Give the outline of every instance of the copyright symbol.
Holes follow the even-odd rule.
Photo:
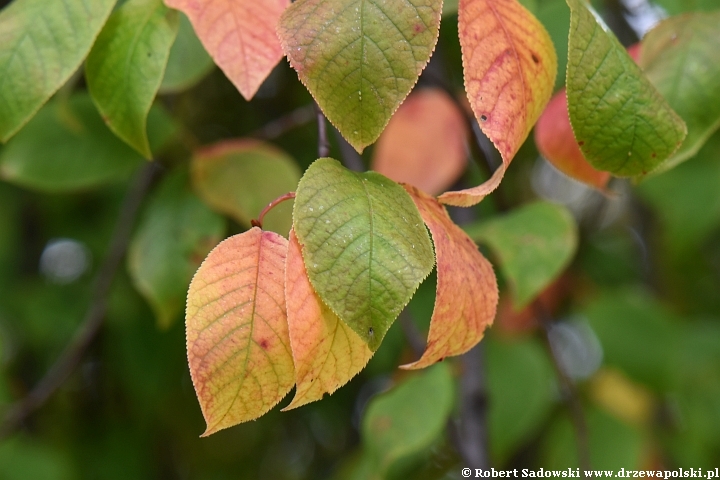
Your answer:
[[[463,477],[470,477],[472,472],[473,471],[469,468],[463,468],[461,473]]]

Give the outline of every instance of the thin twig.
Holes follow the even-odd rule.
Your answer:
[[[0,439],[5,438],[19,427],[31,414],[45,403],[67,379],[76,368],[97,335],[104,321],[107,308],[108,298],[113,280],[125,254],[138,210],[149,188],[157,168],[153,161],[143,166],[128,189],[108,248],[108,252],[100,268],[95,281],[92,299],[84,318],[73,339],[35,387],[25,397],[9,407],[0,429]]]
[[[416,357],[419,358],[423,353],[426,347],[426,343],[422,334],[416,325],[410,313],[406,307],[399,315],[398,320],[402,329],[405,338]]]
[[[324,114],[317,103],[315,103],[315,107],[317,119],[318,127],[318,157],[321,158],[328,157],[330,148],[327,132],[326,119]]]
[[[279,137],[288,131],[312,121],[315,116],[315,104],[309,104],[298,108],[285,115],[266,124],[250,133],[248,136],[261,139],[271,140]]]
[[[484,343],[482,341],[461,357],[463,372],[460,378],[460,406],[459,423],[455,428],[456,446],[466,466],[470,468],[488,470],[490,467],[487,418],[488,406],[488,400],[485,375]]]
[[[587,471],[591,470],[588,430],[586,421],[582,406],[573,382],[569,375],[566,371],[552,340],[551,335],[551,331],[553,327],[553,320],[543,304],[536,299],[531,305],[539,323],[543,329],[545,342],[551,357],[553,365],[559,380],[562,394],[571,414],[571,420],[576,434],[577,448],[580,467],[583,471]]]
[[[297,196],[295,192],[290,192],[277,198],[271,202],[263,209],[259,215],[257,220],[251,220],[251,226],[258,227],[262,228],[262,224],[265,216],[270,210],[279,204],[287,200],[293,199]]]
[[[366,170],[366,169],[361,156],[347,141],[340,133],[338,130],[333,127],[332,129],[339,145],[341,156],[341,161],[345,167],[353,171],[362,172]]]

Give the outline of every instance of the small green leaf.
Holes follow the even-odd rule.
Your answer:
[[[293,212],[294,227],[299,241],[304,247],[303,254],[310,280],[322,300],[365,341],[373,351],[377,350],[388,329],[408,302],[419,285],[432,269],[434,262],[432,245],[422,219],[410,196],[401,186],[377,173],[355,173],[344,168],[335,159],[323,158],[313,163],[305,173],[299,184]]]
[[[16,0],[0,11],[0,93],[0,142],[7,142],[71,76],[79,68],[117,0],[70,0],[58,1],[36,0]]]
[[[190,191],[187,172],[178,171],[165,179],[153,196],[129,248],[128,267],[137,288],[150,303],[161,328],[168,328],[183,310],[187,290],[193,275],[211,249],[221,240],[225,230],[225,222],[223,218],[210,210]]]
[[[428,448],[441,436],[452,409],[454,396],[454,387],[450,370],[447,364],[438,364],[417,375],[413,376],[389,392],[373,399],[368,406],[362,424],[362,436],[364,446],[375,465],[375,471],[381,475],[389,470],[397,461],[409,456],[420,453]]]
[[[180,14],[180,20],[177,37],[171,48],[164,75],[159,91],[161,93],[176,93],[188,89],[196,84],[212,70],[215,64],[196,35],[190,22],[185,14]]]
[[[709,137],[720,127],[720,33],[720,11],[709,13],[700,13],[688,14],[670,18],[662,22],[643,38],[639,64],[649,79],[677,113],[681,116],[687,125],[688,135],[681,147],[656,170],[657,173],[671,168],[696,154]]]
[[[428,61],[437,41],[443,0],[299,0],[291,5],[282,15],[278,29],[283,49],[293,67],[330,121],[359,153],[377,139],[392,115],[409,93]]]
[[[608,171],[617,176],[634,176],[645,175],[671,156],[681,144],[687,132],[684,122],[672,109],[644,75],[622,46],[590,6],[582,0],[566,0],[571,10],[568,63],[566,80],[568,104],[571,123],[579,146],[588,161],[597,169]]]
[[[226,141],[206,147],[196,153],[192,161],[192,171],[194,187],[198,193],[210,206],[218,211],[231,216],[244,226],[248,226],[270,202],[278,197],[296,189],[300,178],[300,172],[295,161],[283,151],[271,145],[248,139]],[[265,218],[262,228],[287,236],[292,224],[292,213],[291,202],[284,202],[272,209]]]
[[[123,140],[147,158],[152,156],[146,132],[147,115],[161,83],[171,47],[176,35],[178,26],[178,13],[164,6],[161,0],[129,0],[113,13],[100,34],[87,59],[85,72],[89,91],[101,114],[111,130]]]
[[[0,177],[10,182],[45,191],[64,191],[88,188],[127,176],[143,161],[141,156],[117,138],[104,124],[87,94],[77,94],[64,101],[55,100],[47,104],[25,128],[0,151]],[[175,133],[176,127],[172,120],[162,109],[156,107],[151,110],[148,120],[151,143],[154,149],[159,148]]]
[[[565,207],[545,202],[538,202],[517,209],[506,215],[480,224],[469,225],[466,230],[473,240],[487,243],[498,257],[502,271],[513,292],[515,307],[519,309],[528,304],[546,287],[558,277],[571,260],[577,248],[578,234],[574,220]]]

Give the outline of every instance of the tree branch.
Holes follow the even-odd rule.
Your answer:
[[[329,142],[327,134],[326,118],[322,111],[317,103],[315,103],[315,107],[317,119],[318,127],[318,157],[321,158],[328,157],[329,153]]]
[[[309,104],[298,108],[279,118],[270,122],[248,134],[248,136],[266,140],[271,140],[279,137],[290,130],[310,122],[315,116],[315,104]]]
[[[31,414],[45,403],[67,379],[76,368],[99,332],[104,321],[107,308],[108,298],[113,280],[125,254],[138,210],[149,188],[158,166],[153,162],[149,162],[140,169],[129,188],[123,201],[122,207],[111,238],[107,254],[99,270],[94,283],[94,290],[91,302],[86,312],[83,322],[77,330],[72,341],[68,344],[60,356],[36,385],[25,397],[9,407],[0,426],[0,439],[5,438],[18,428]]]
[[[341,154],[341,161],[345,167],[353,171],[360,172],[364,172],[366,169],[361,156],[347,141],[340,133],[338,130],[333,127],[332,129],[338,142]]]

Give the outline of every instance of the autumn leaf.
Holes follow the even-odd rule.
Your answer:
[[[247,101],[253,97],[265,79],[282,58],[283,54],[276,32],[276,26],[281,14],[291,2],[287,0],[165,0],[166,5],[180,10],[187,15],[206,50]]]
[[[546,107],[536,125],[534,134],[537,147],[542,156],[563,173],[574,179],[601,190],[605,188],[611,177],[611,173],[598,170],[588,163],[578,145],[572,130],[568,114],[566,92],[564,88],[551,99]]]
[[[335,160],[321,157],[308,168],[298,186],[293,213],[293,225],[299,241],[303,246],[303,255],[311,283],[322,300],[367,343],[372,352],[377,350],[388,329],[411,298],[418,286],[432,270],[434,259],[431,242],[418,211],[407,192],[393,181],[375,172],[357,173],[346,169]]]
[[[203,437],[239,423],[255,419],[267,412],[285,396],[293,386],[294,374],[285,304],[284,281],[287,240],[277,234],[255,228],[225,240],[210,253],[196,273],[189,287],[186,317],[186,326],[188,357],[192,379],[207,426]]]
[[[449,188],[461,175],[466,167],[468,131],[465,119],[455,102],[441,89],[422,89],[410,94],[392,118],[375,146],[371,168],[395,181],[413,185],[431,194],[435,195]]]
[[[437,41],[443,0],[298,0],[285,11],[277,28],[284,51],[300,79],[313,96],[329,120],[358,152],[376,140],[398,107],[409,93],[428,61]]]
[[[443,194],[439,198],[442,203],[458,206],[470,206],[479,202],[499,185],[510,162],[526,138],[550,98],[554,85],[557,66],[557,57],[550,37],[540,22],[516,0],[460,0],[459,5],[459,33],[462,50],[465,87],[471,107],[482,130],[494,144],[502,156],[503,164],[488,181],[477,187]]]
[[[347,382],[364,368],[373,353],[362,339],[347,325],[342,321],[322,302],[310,284],[303,261],[301,247],[293,230],[290,234],[285,277],[289,332],[295,368],[296,393],[292,403],[282,410],[290,410],[322,398],[325,393],[332,393]]]
[[[431,321],[426,350],[418,361],[400,367],[410,369],[424,368],[448,356],[459,355],[466,352],[481,340],[485,329],[493,323],[498,303],[498,290],[496,278],[492,266],[479,251],[474,241],[450,219],[444,207],[433,198],[413,187],[405,185],[405,188],[413,199],[424,221],[431,233],[435,248],[437,271],[437,288],[435,305]]]

